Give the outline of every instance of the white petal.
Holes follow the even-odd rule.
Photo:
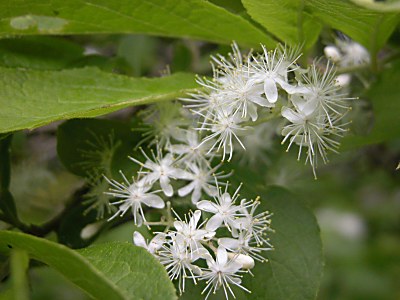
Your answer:
[[[154,252],[155,250],[159,250],[165,242],[166,234],[164,233],[159,233],[153,238],[149,244],[149,251],[153,251]]]
[[[171,197],[173,194],[173,189],[169,179],[167,176],[164,175],[160,177],[160,185],[164,193],[167,197]]]
[[[216,255],[217,259],[217,263],[220,265],[226,265],[226,264],[228,261],[228,256],[227,252],[225,248],[221,246],[219,246],[217,250],[217,254]]]
[[[171,177],[173,177],[177,179],[184,179],[188,180],[188,179],[192,178],[192,174],[189,173],[189,172],[179,169],[175,168],[171,168],[170,170],[169,168],[168,175]]]
[[[189,226],[194,229],[197,225],[199,221],[201,216],[201,212],[200,210],[196,210],[193,214],[192,217],[191,217],[189,222]]]
[[[174,226],[175,228],[178,232],[182,232],[183,231],[184,223],[181,221],[174,221]]]
[[[250,103],[248,103],[247,108],[247,110],[253,122],[257,120],[258,116],[257,112],[257,108],[254,104]]]
[[[201,188],[197,186],[196,186],[193,191],[191,199],[192,203],[195,204],[198,202],[201,197]]]
[[[151,194],[144,196],[140,201],[150,207],[158,208],[160,209],[165,207],[165,204],[162,198],[158,196],[153,194]]]
[[[239,240],[231,238],[222,238],[218,239],[218,244],[223,247],[232,251],[236,250],[240,247],[240,243]]]
[[[181,197],[183,197],[189,194],[194,189],[195,185],[195,184],[196,183],[192,182],[187,185],[183,187],[178,190],[178,195]]]
[[[214,231],[220,227],[222,225],[223,219],[222,215],[218,214],[216,214],[210,218],[206,225],[206,230],[213,231]]]
[[[197,203],[197,208],[201,210],[213,213],[217,213],[218,211],[218,209],[215,204],[207,200],[203,200]]]
[[[289,108],[285,107],[283,107],[281,112],[282,116],[291,122],[295,124],[300,124],[304,122],[303,118],[296,112]]]
[[[272,107],[273,105],[265,98],[261,96],[252,96],[249,100],[252,102],[264,107]]]
[[[229,193],[224,193],[223,195],[222,193],[221,200],[221,204],[224,206],[230,206],[232,202],[232,201],[231,197]]]
[[[277,101],[278,97],[278,93],[275,81],[269,78],[266,78],[264,82],[264,90],[266,97],[270,103],[274,103]]]
[[[135,231],[133,235],[133,243],[137,246],[142,247],[146,249],[147,249],[147,245],[145,240],[141,233],[140,233],[136,231]]]

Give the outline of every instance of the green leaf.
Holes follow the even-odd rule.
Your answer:
[[[28,285],[27,272],[29,265],[29,257],[26,251],[19,249],[15,249],[11,251],[11,257],[10,264],[12,285],[13,299],[20,300],[29,300],[29,289]]]
[[[142,248],[125,243],[118,243],[104,244],[82,250],[78,252],[56,243],[43,239],[20,233],[5,231],[0,231],[0,253],[8,253],[12,247],[27,251],[31,258],[38,260],[55,269],[86,292],[95,299],[119,300],[140,299],[176,299],[174,288],[164,269],[151,254]]]
[[[264,26],[267,30],[275,35],[283,42],[293,46],[304,44],[306,48],[312,46],[316,41],[322,26],[310,12],[306,10],[305,1],[301,0],[294,1],[292,0],[283,0],[279,1],[273,0],[262,1],[254,0],[242,0],[242,2],[250,16],[257,22]]]
[[[371,87],[365,96],[372,102],[374,117],[374,122],[372,130],[367,136],[348,136],[343,139],[341,149],[345,150],[370,144],[374,144],[400,138],[400,120],[399,116],[400,108],[400,103],[398,95],[400,94],[400,88],[399,84],[400,80],[400,60],[388,69],[381,73],[378,79]]]
[[[116,1],[100,0],[83,1],[79,0],[71,0],[67,2],[61,0],[47,1],[19,0],[21,1],[0,4],[0,36],[42,34],[78,34],[101,33],[143,33],[162,36],[192,38],[221,43],[229,43],[234,40],[241,44],[248,46],[257,46],[261,42],[271,46],[275,44],[274,40],[247,21],[240,17],[206,1],[196,0],[120,0]]]
[[[274,187],[260,193],[261,201],[260,210],[268,210],[273,213],[272,220],[272,228],[276,231],[270,235],[271,239],[271,243],[274,247],[273,251],[267,252],[266,256],[269,262],[263,264],[257,263],[253,271],[254,277],[245,277],[243,284],[252,291],[252,294],[247,296],[247,299],[301,300],[310,300],[316,298],[322,274],[323,262],[322,246],[320,236],[320,231],[316,220],[312,212],[302,205],[295,195],[281,188]],[[246,196],[256,196],[247,194]]]
[[[315,16],[319,18],[323,23],[328,25],[333,28],[341,31],[356,41],[362,44],[370,50],[373,56],[382,47],[390,36],[399,21],[399,17],[398,14],[384,14],[371,11],[360,7],[346,0],[310,0],[306,2]]]
[[[93,117],[105,114],[123,108],[134,105],[145,104],[163,100],[171,100],[185,95],[188,90],[197,87],[192,74],[176,74],[166,77],[149,79],[145,78],[135,78],[103,72],[95,68],[89,68],[54,71],[12,69],[0,67],[0,105],[2,109],[0,113],[0,133],[24,129],[32,129],[58,120],[82,117]]]
[[[383,46],[395,28],[399,21],[398,14],[385,14],[372,11],[358,6],[346,0],[310,0],[306,1],[302,0],[268,1],[242,0],[249,14],[258,22],[284,42],[291,45],[305,42],[306,47],[313,45],[316,41],[321,28],[320,24],[324,24],[341,31],[366,47],[375,55],[379,49]]]
[[[65,68],[79,60],[83,57],[83,48],[76,44],[65,39],[50,37],[38,36],[36,37],[25,37],[17,39],[6,39],[0,40],[0,65],[7,67],[20,67],[33,69],[54,70]]]
[[[163,266],[150,254],[143,248],[134,246],[126,243],[112,242],[113,243],[101,244],[80,250],[79,253],[81,254],[92,263],[92,265],[102,270],[107,270],[107,276],[111,281],[119,283],[118,284],[125,295],[132,295],[130,299],[176,299],[175,291],[172,283],[167,275]]]

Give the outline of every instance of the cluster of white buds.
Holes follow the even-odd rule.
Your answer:
[[[189,215],[182,219],[176,214],[177,219],[171,224],[174,229],[170,229],[162,233],[158,233],[148,244],[139,232],[135,232],[133,240],[135,245],[145,248],[157,258],[165,267],[171,280],[177,280],[180,293],[185,292],[185,280],[191,279],[196,285],[198,281],[206,281],[203,291],[206,300],[212,292],[213,293],[222,288],[227,300],[230,294],[235,297],[231,284],[249,292],[251,292],[241,285],[241,273],[249,272],[255,266],[255,260],[262,261],[267,260],[260,254],[264,251],[272,249],[267,234],[270,230],[270,215],[267,211],[255,213],[259,203],[259,199],[247,201],[244,199],[239,202],[239,187],[232,196],[228,192],[228,183],[224,190],[219,186],[217,192],[212,201],[204,200],[197,202],[197,209]],[[204,212],[213,214],[209,219],[205,219]],[[216,231],[220,228],[227,228],[223,233]],[[201,259],[206,262],[207,268],[202,264]]]
[[[370,55],[367,49],[358,43],[352,40],[348,37],[342,34],[335,41],[335,45],[329,45],[324,48],[324,52],[326,57],[342,68],[346,69],[363,65],[367,65],[370,63],[371,59]],[[336,77],[336,81],[342,86],[348,86],[351,81],[351,74],[347,73],[343,73]]]

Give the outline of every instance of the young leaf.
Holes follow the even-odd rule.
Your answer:
[[[46,264],[55,269],[95,299],[121,300],[140,299],[176,299],[175,290],[164,269],[151,254],[142,248],[125,243],[114,243],[98,245],[78,252],[56,243],[43,239],[21,233],[6,231],[0,231],[0,253],[8,253],[12,249],[16,248],[24,250],[33,258]]]
[[[215,5],[206,1],[196,0],[120,0],[116,1],[98,0],[85,1],[73,0],[66,2],[62,0],[46,1],[42,0],[38,1],[22,0],[15,2],[0,4],[0,36],[35,34],[77,34],[100,33],[143,33],[162,36],[192,38],[221,43],[230,43],[234,40],[241,44],[248,46],[258,46],[260,42],[272,46],[276,43],[273,39],[246,20]]]
[[[279,38],[283,42],[293,46],[295,46],[303,44],[307,48],[313,45],[318,38],[319,33],[322,27],[318,20],[308,11],[306,10],[305,1],[296,1],[286,0],[280,1],[270,0],[266,1],[248,0],[243,0],[242,2],[250,15],[253,19],[265,27],[269,31]]]
[[[24,129],[32,129],[58,120],[82,117],[93,117],[101,115],[129,106],[150,103],[163,100],[170,100],[185,95],[187,90],[192,89],[197,86],[194,80],[194,76],[190,74],[177,74],[160,78],[135,78],[103,72],[96,68],[86,68],[55,71],[28,70],[4,68],[0,67],[0,105],[2,109],[0,116],[0,133]]]

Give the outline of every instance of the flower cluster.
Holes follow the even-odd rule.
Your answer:
[[[155,104],[142,112],[145,129],[143,142],[148,144],[149,150],[140,149],[129,159],[140,169],[130,181],[121,171],[122,182],[105,177],[111,188],[106,194],[116,199],[110,203],[118,209],[108,220],[124,215],[131,209],[135,226],[165,225],[164,232],[157,233],[149,243],[139,232],[134,232],[134,244],[146,249],[163,263],[172,281],[177,279],[180,292],[184,293],[186,279],[190,278],[194,283],[205,281],[204,293],[206,298],[221,288],[226,298],[234,295],[234,286],[249,292],[241,283],[242,273],[249,272],[256,262],[266,261],[263,252],[272,249],[268,235],[270,228],[270,212],[263,210],[259,211],[260,199],[250,200],[242,199],[239,193],[241,185],[232,194],[228,192],[229,184],[224,180],[233,173],[221,171],[223,160],[231,161],[235,149],[243,149],[255,161],[263,159],[263,152],[270,147],[271,141],[277,133],[283,136],[282,143],[288,142],[287,151],[295,144],[299,146],[298,159],[304,153],[315,174],[318,157],[327,162],[327,151],[335,151],[340,143],[336,140],[346,130],[342,120],[349,108],[348,100],[337,83],[334,68],[330,62],[322,65],[320,60],[303,70],[297,62],[299,56],[298,51],[281,47],[269,52],[264,46],[261,54],[242,55],[235,43],[228,57],[220,56],[212,57],[213,79],[199,78],[200,90],[179,101]],[[170,205],[178,205],[178,199],[197,208],[182,219],[176,214],[175,222],[172,216]],[[160,222],[147,222],[146,215],[149,208],[162,209],[164,214]]]
[[[246,148],[242,137],[251,134],[254,124],[263,123],[275,118],[283,117],[287,124],[280,130],[283,137],[282,143],[288,142],[288,151],[294,143],[299,146],[298,159],[305,152],[307,161],[312,167],[314,176],[318,158],[321,158],[323,162],[327,162],[327,151],[336,151],[339,144],[337,140],[346,130],[342,121],[343,117],[349,109],[348,98],[341,91],[341,86],[336,82],[335,70],[331,62],[321,66],[321,61],[316,61],[307,69],[302,69],[297,63],[299,56],[297,51],[279,47],[273,51],[268,51],[264,46],[262,54],[255,55],[251,53],[243,57],[235,43],[232,54],[227,58],[221,56],[213,57],[213,79],[198,78],[198,82],[202,89],[198,94],[191,94],[191,98],[184,99],[192,111],[199,118],[197,130],[207,132],[200,145],[211,142],[208,151],[222,151],[222,161],[228,156],[228,162],[232,158],[235,145]]]
[[[220,186],[212,201],[204,200],[197,202],[197,209],[182,220],[177,214],[177,220],[173,224],[174,229],[157,234],[148,244],[139,232],[135,232],[133,240],[135,245],[145,248],[156,257],[165,267],[172,281],[177,279],[180,293],[185,292],[185,281],[189,279],[196,283],[201,280],[206,282],[203,292],[206,299],[221,287],[227,299],[230,293],[234,298],[234,292],[230,285],[234,285],[248,292],[250,291],[241,285],[241,274],[249,271],[255,264],[255,260],[263,261],[267,260],[260,254],[264,251],[272,249],[267,234],[270,229],[270,215],[267,211],[256,213],[260,200],[249,201],[243,200],[238,203],[240,186],[232,196],[227,190],[227,186],[223,191]],[[212,213],[210,218],[201,220],[205,213]],[[220,238],[220,228],[227,228]],[[201,259],[205,261],[207,267],[200,263]]]

